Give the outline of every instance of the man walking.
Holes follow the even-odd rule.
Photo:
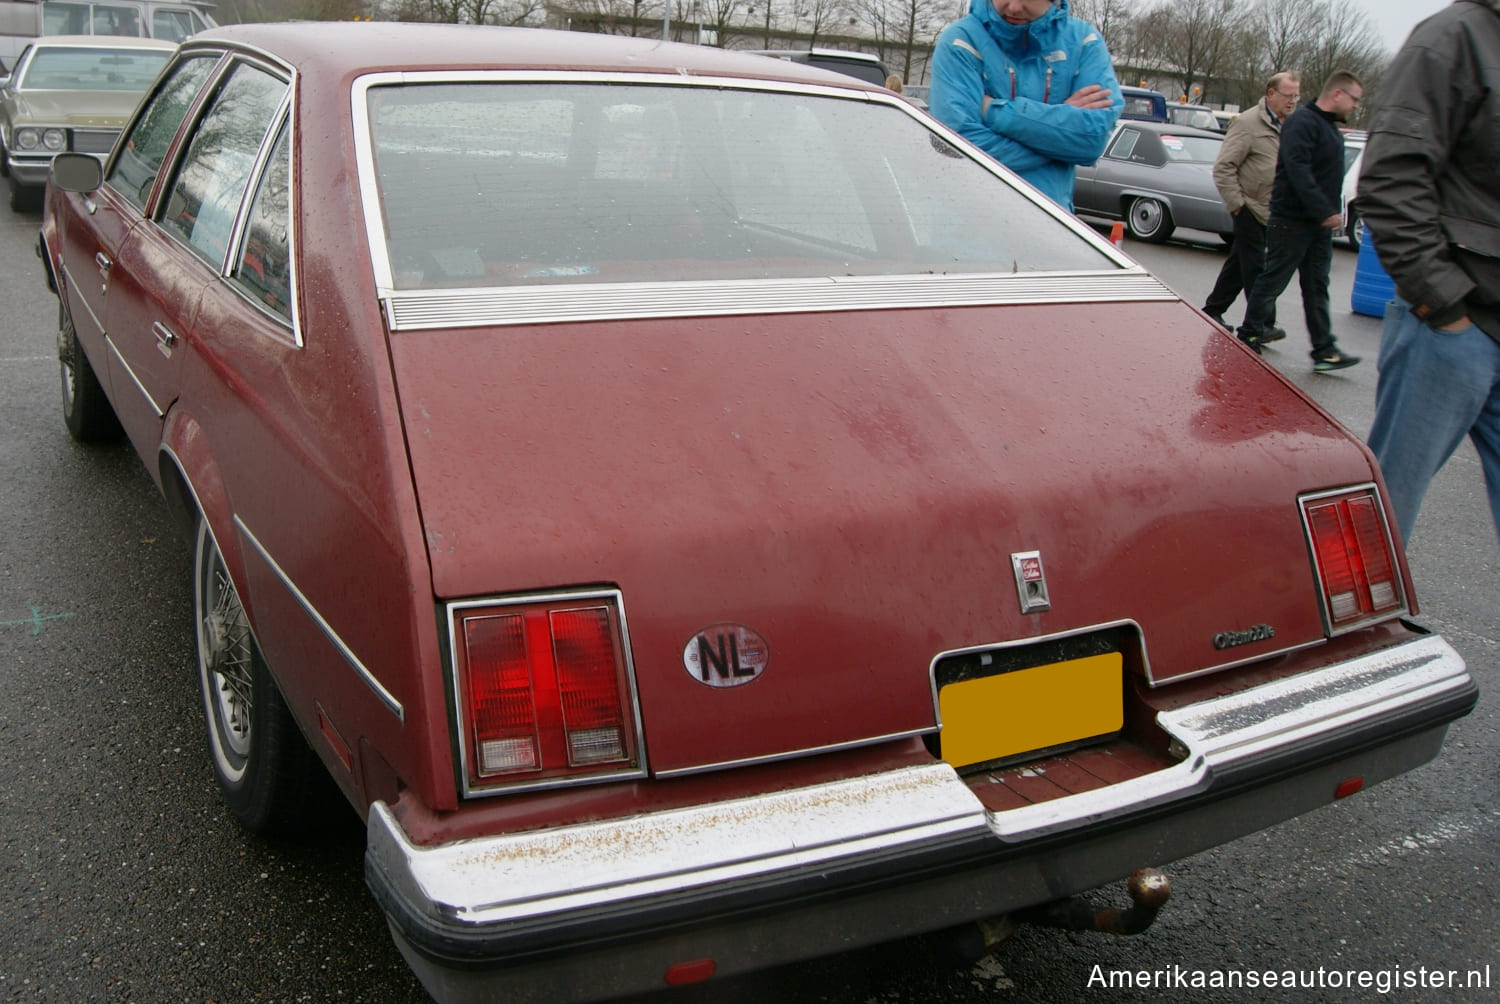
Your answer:
[[[1233,119],[1213,167],[1214,182],[1234,220],[1233,243],[1203,310],[1225,328],[1223,314],[1243,292],[1248,292],[1265,266],[1266,224],[1270,215],[1270,200],[1280,142],[1281,122],[1295,110],[1300,96],[1300,76],[1295,72],[1280,72],[1269,78],[1262,101]],[[1284,331],[1271,325],[1262,336],[1262,342],[1284,337]],[[1268,321],[1274,326],[1274,305]]]
[[[1375,419],[1368,441],[1381,466],[1402,536],[1409,539],[1428,484],[1467,434],[1481,459],[1492,516],[1500,533],[1500,194],[1494,179],[1500,156],[1500,0],[1460,0],[1417,26],[1385,74],[1360,177],[1360,210],[1382,263],[1395,283],[1396,299],[1387,307],[1379,359]]]
[[[1283,124],[1270,205],[1265,266],[1251,288],[1245,317],[1238,337],[1258,352],[1266,341],[1275,340],[1270,331],[1275,301],[1286,288],[1294,272],[1298,274],[1315,372],[1329,372],[1357,364],[1361,358],[1340,352],[1333,337],[1328,292],[1332,252],[1332,232],[1342,225],[1341,196],[1344,168],[1342,135],[1337,125],[1347,121],[1362,100],[1363,87],[1357,77],[1342,69],[1330,75],[1317,99],[1296,110]]]
[[[947,27],[939,37],[933,53],[930,110],[935,117],[970,140],[1065,208],[1072,209],[1075,165],[1093,163],[1101,156],[1124,103],[1103,38],[1090,24],[1069,14],[1068,0],[971,0],[970,14]]]

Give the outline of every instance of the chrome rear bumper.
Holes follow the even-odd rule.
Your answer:
[[[387,914],[397,944],[432,994],[441,1001],[484,1000],[502,988],[508,999],[583,999],[657,988],[672,965],[711,958],[719,975],[847,949],[1057,899],[1226,841],[1330,802],[1340,781],[1356,773],[1371,784],[1418,766],[1438,753],[1447,724],[1472,708],[1478,693],[1459,655],[1440,637],[1426,636],[1372,655],[1158,715],[1185,755],[1174,767],[1108,787],[1006,812],[988,811],[950,766],[936,763],[760,796],[561,828],[493,836],[430,847],[412,845],[387,805],[376,802],[368,815],[367,880]]]

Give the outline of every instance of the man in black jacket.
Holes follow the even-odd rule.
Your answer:
[[[1270,205],[1265,266],[1249,294],[1245,318],[1238,337],[1259,352],[1264,343],[1274,339],[1269,321],[1274,315],[1274,303],[1297,272],[1311,344],[1315,372],[1328,372],[1354,365],[1361,359],[1339,351],[1333,336],[1328,291],[1332,252],[1332,233],[1342,225],[1341,196],[1344,169],[1343,140],[1338,124],[1347,121],[1362,99],[1363,85],[1352,73],[1337,70],[1325,82],[1318,98],[1295,111],[1283,125]]]
[[[1408,540],[1429,482],[1467,434],[1481,458],[1493,520],[1500,532],[1500,190],[1496,184],[1496,165],[1500,163],[1500,0],[1460,0],[1417,26],[1385,74],[1359,181],[1359,208],[1381,260],[1396,285],[1396,298],[1387,308],[1380,351],[1375,420],[1368,442],[1381,464],[1399,527]]]

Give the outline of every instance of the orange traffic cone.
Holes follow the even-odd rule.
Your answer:
[[[1118,246],[1123,243],[1124,231],[1123,222],[1117,221],[1112,224],[1109,239],[1112,244]]]

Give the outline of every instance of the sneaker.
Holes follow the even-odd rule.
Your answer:
[[[1250,348],[1258,355],[1262,355],[1263,351],[1259,339],[1253,336],[1239,335],[1237,337],[1240,342]]]
[[[1286,337],[1286,333],[1284,329],[1274,326],[1260,333],[1258,339],[1259,343],[1263,344],[1281,340]]]
[[[1337,349],[1331,349],[1314,358],[1313,368],[1315,372],[1324,373],[1350,367],[1357,364],[1361,361],[1361,357],[1353,356],[1343,353]]]
[[[1222,328],[1232,331],[1232,327],[1226,324],[1222,315],[1205,309],[1204,313],[1213,321]]]

